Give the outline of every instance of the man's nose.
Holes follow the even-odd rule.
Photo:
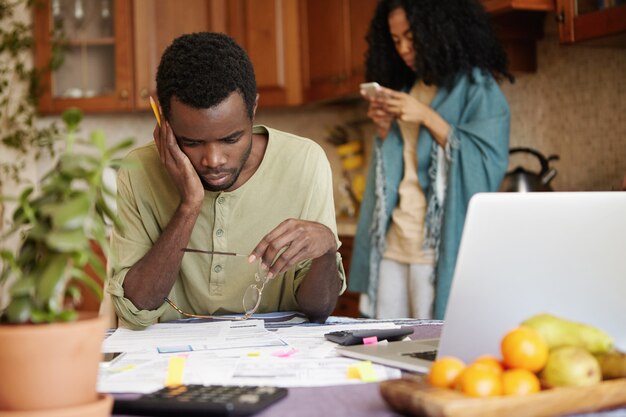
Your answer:
[[[219,145],[213,144],[207,144],[204,149],[203,156],[201,162],[203,166],[210,168],[217,168],[225,164],[227,159],[225,153],[221,150]]]

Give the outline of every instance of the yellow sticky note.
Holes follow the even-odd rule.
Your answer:
[[[356,365],[359,375],[360,379],[364,382],[376,382],[378,379],[375,371],[374,370],[370,361],[362,361]]]
[[[122,372],[128,370],[134,369],[137,366],[134,364],[130,364],[119,368],[111,369],[110,372],[113,373],[117,373]]]
[[[360,374],[358,369],[356,365],[352,365],[354,366],[349,366],[347,370],[347,375],[346,375],[348,379],[360,379]]]
[[[158,125],[161,126],[161,122],[159,112],[155,102],[151,96],[150,95],[149,99],[151,106],[157,121]]]
[[[181,356],[173,356],[169,358],[167,374],[165,384],[165,386],[171,386],[182,385],[183,381],[183,377],[186,358]]]

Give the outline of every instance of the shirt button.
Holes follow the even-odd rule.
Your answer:
[[[221,265],[217,265],[214,267],[214,271],[217,273],[218,273],[222,271],[222,267]]]
[[[225,197],[221,196],[219,197],[218,197],[217,201],[219,204],[223,204],[225,201],[226,200]]]
[[[216,232],[216,235],[219,237],[223,236],[224,233],[222,229],[218,229]]]

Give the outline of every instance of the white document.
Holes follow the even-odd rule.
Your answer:
[[[139,331],[119,329],[105,341],[103,349],[108,352],[117,351],[130,352],[112,367],[101,369],[98,382],[98,392],[120,393],[125,392],[148,393],[163,387],[167,376],[169,357],[174,356],[185,356],[183,383],[209,385],[266,385],[286,387],[322,386],[362,383],[357,379],[348,379],[347,369],[360,361],[338,356],[335,352],[336,344],[326,340],[324,334],[333,331],[367,329],[387,329],[400,327],[392,323],[353,323],[329,326],[325,325],[305,325],[282,328],[270,332],[265,329],[262,319],[229,322],[158,324]],[[378,381],[399,377],[402,373],[398,369],[371,364]]]
[[[167,353],[189,352],[199,350],[248,347],[283,346],[283,342],[273,334],[265,330],[263,320],[248,320],[244,321],[227,321],[203,323],[161,323],[150,326],[143,330],[134,330],[119,328],[103,342],[103,352],[128,352],[151,351]]]

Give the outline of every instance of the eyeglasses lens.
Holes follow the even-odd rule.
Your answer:
[[[267,271],[261,268],[260,260],[257,265],[257,272],[255,273],[255,277],[256,283],[249,286],[244,294],[243,300],[243,304],[244,310],[246,315],[252,315],[257,309],[260,303],[262,293],[264,286],[267,281]]]

